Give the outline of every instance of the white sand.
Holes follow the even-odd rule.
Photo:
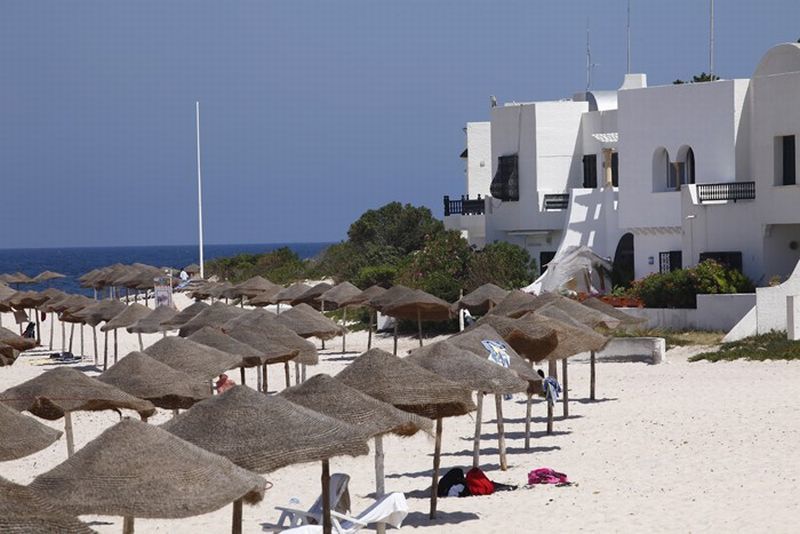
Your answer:
[[[544,403],[536,402],[532,452],[523,451],[524,403],[521,396],[504,404],[510,468],[505,472],[499,471],[493,403],[485,403],[482,467],[492,480],[523,486],[531,469],[546,466],[567,473],[575,485],[568,487],[537,487],[481,497],[439,499],[439,520],[428,521],[428,492],[432,462],[433,439],[425,434],[405,439],[390,437],[385,438],[387,490],[405,492],[411,511],[403,529],[430,532],[528,532],[554,529],[563,532],[648,532],[757,531],[794,532],[800,512],[800,465],[795,456],[800,437],[800,406],[795,399],[800,377],[800,362],[687,363],[687,355],[698,351],[684,348],[670,351],[667,364],[653,366],[642,363],[601,363],[598,367],[598,402],[588,403],[588,364],[576,363],[570,366],[570,419],[556,419],[554,436],[544,436]],[[261,532],[260,522],[278,520],[274,505],[284,505],[297,496],[307,507],[320,492],[319,463],[288,467],[266,476],[274,485],[260,505],[244,507],[244,532]],[[181,520],[136,520],[136,532],[203,533],[230,531],[231,507],[210,514]],[[444,420],[443,472],[452,467],[470,468],[474,419],[469,416]],[[364,509],[374,488],[373,455],[356,458],[336,458],[331,461],[332,472],[348,472],[354,511]],[[28,458],[0,464],[0,475],[23,484],[66,459],[64,439]],[[119,419],[114,412],[75,413],[76,448],[83,445]],[[40,358],[23,356],[12,367],[0,368],[0,391],[52,368]],[[321,354],[322,363],[308,372],[336,374],[357,354],[340,355],[341,339],[336,339]],[[121,532],[120,517],[85,517],[98,532]],[[121,355],[139,347],[135,335],[120,334]],[[366,332],[348,335],[349,350],[366,348]],[[283,387],[283,376],[276,366],[270,374],[271,388]],[[377,346],[391,351],[392,337],[378,336]],[[404,338],[400,346],[404,351],[416,346],[416,339]],[[162,410],[151,422],[157,425],[171,416]],[[159,335],[145,336],[145,344],[155,342]],[[249,370],[248,383],[255,384],[255,371]],[[63,420],[45,423],[62,429]],[[92,338],[86,329],[87,353]],[[49,339],[49,323],[42,330]],[[12,324],[7,313],[2,324]]]

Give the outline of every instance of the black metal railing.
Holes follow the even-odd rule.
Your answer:
[[[569,193],[565,193],[561,194],[544,194],[544,210],[564,210],[568,208],[570,196]]]
[[[705,184],[698,184],[697,187],[698,198],[700,202],[712,201],[745,200],[752,200],[756,199],[755,181],[748,182],[736,182]]]
[[[445,195],[443,198],[444,206],[444,216],[457,215],[480,215],[485,213],[485,205],[484,198],[479,194],[476,199],[471,199],[467,196],[462,195],[460,199],[451,200],[449,196]]]

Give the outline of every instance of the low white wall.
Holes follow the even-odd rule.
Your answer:
[[[628,338],[612,338],[603,350],[596,353],[597,361],[612,361],[616,362],[625,361],[643,361],[653,364],[665,363],[666,344],[664,338],[656,337],[632,337]],[[590,358],[590,353],[583,353],[569,359],[572,361],[588,362]]]
[[[692,309],[652,308],[619,308],[624,312],[637,317],[641,317],[647,319],[646,323],[642,325],[642,328],[656,328],[668,330],[680,330],[693,329],[696,322],[695,316],[698,310]]]
[[[734,327],[756,304],[756,294],[709,294],[697,296],[697,309],[645,308],[621,308],[625,312],[638,317],[643,317],[648,319],[643,328],[657,328],[671,330],[695,330],[728,331]],[[785,303],[783,309],[785,315]]]
[[[756,288],[757,304],[757,330],[759,334],[767,333],[772,330],[787,330],[786,301],[787,296],[800,295],[800,264],[798,264],[789,279],[775,287]]]

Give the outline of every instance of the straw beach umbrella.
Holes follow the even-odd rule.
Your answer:
[[[349,282],[342,282],[323,293],[320,297],[321,301],[334,303],[339,308],[343,308],[342,324],[341,328],[342,334],[342,354],[346,352],[347,314],[347,302],[352,299],[360,295],[363,292]]]
[[[179,328],[179,337],[187,337],[201,328],[206,326],[210,326],[219,328],[228,321],[242,314],[247,312],[239,308],[218,301],[200,312]]]
[[[333,287],[332,285],[326,282],[321,282],[311,287],[290,301],[291,306],[296,306],[305,303],[318,310],[325,311],[325,301],[320,298],[322,295]],[[335,306],[328,306],[329,310],[335,309]]]
[[[138,398],[147,400],[153,403],[156,407],[173,410],[190,408],[193,404],[211,396],[210,384],[171,367],[141,352],[131,352],[99,376],[98,380],[116,387]]]
[[[537,297],[528,293],[518,290],[513,290],[502,300],[487,313],[513,318],[518,318],[529,312],[534,311],[549,301],[547,297]]]
[[[65,278],[65,275],[54,271],[45,270],[34,277],[33,279],[36,283],[40,283],[57,279]]]
[[[7,345],[0,340],[0,367],[13,365],[21,352],[11,346]]]
[[[371,300],[379,297],[384,294],[387,290],[381,286],[373,285],[353,297],[342,302],[342,306],[355,307],[365,307],[369,308],[368,342],[367,350],[371,349],[372,338],[373,334],[373,326],[377,321],[377,308],[371,305]]]
[[[211,327],[203,327],[185,339],[222,352],[238,358],[238,363],[233,367],[240,367],[241,373],[241,380],[244,385],[245,382],[245,367],[251,367],[260,364],[262,356],[260,351],[248,344],[233,338],[217,328]],[[176,339],[183,339],[185,338],[173,338]]]
[[[402,436],[410,436],[420,430],[431,432],[433,424],[430,420],[396,408],[392,405],[365,394],[327,375],[321,374],[313,377],[302,384],[284,390],[280,395],[295,403],[333,418],[342,420],[352,425],[365,435],[375,439],[376,494],[378,498],[385,494],[384,471],[383,435],[390,433]]]
[[[234,465],[227,459],[189,443],[160,428],[130,419],[126,419],[105,431],[70,458],[49,471],[35,478],[29,488],[55,501],[65,510],[78,515],[91,514],[121,516],[125,518],[123,533],[133,533],[133,518],[182,518],[208,513],[240,499],[254,504],[262,499],[266,488],[266,481],[260,476]]]
[[[240,357],[188,339],[176,337],[165,337],[146,349],[143,353],[170,367],[202,381],[208,381],[232,369],[243,365]]]
[[[135,411],[144,419],[156,413],[152,403],[132,396],[117,388],[90,377],[72,368],[63,367],[50,370],[10,389],[0,394],[0,402],[18,411],[28,411],[42,419],[55,420],[64,417],[68,456],[72,455],[74,451],[71,415],[73,411],[96,411],[110,409],[127,409]]]
[[[280,324],[292,330],[303,338],[316,337],[324,341],[340,335],[342,329],[334,322],[307,304],[301,302],[279,315],[275,320]]]
[[[100,330],[105,333],[113,329],[116,339],[116,330],[120,328],[126,328],[134,324],[143,318],[151,314],[152,310],[141,304],[135,302],[129,305],[105,324]],[[118,355],[118,348],[115,341],[114,352],[114,362],[117,363]],[[141,336],[138,337],[140,350],[144,350]]]
[[[58,431],[16,411],[0,402],[0,426],[4,431],[0,433],[0,462],[13,460],[28,456],[48,447],[60,438],[62,432]]]
[[[136,333],[138,337],[140,346],[140,350],[143,350],[143,344],[141,334],[150,334],[162,331],[161,323],[169,320],[175,317],[178,312],[174,308],[167,306],[160,306],[126,328],[129,333]]]
[[[498,315],[489,314],[483,317],[477,322],[475,327],[485,325],[490,326],[516,351],[522,356],[533,362],[541,361],[555,349],[558,343],[558,338],[555,331],[541,324],[528,321],[522,321]]]
[[[475,410],[470,391],[459,384],[447,380],[425,369],[379,349],[371,349],[357,358],[335,377],[349,386],[403,410],[436,420],[436,430],[431,495],[430,517],[435,519],[441,448],[442,418],[463,415]]]
[[[381,312],[396,319],[416,320],[418,325],[419,346],[423,346],[422,321],[433,321],[437,322],[446,321],[452,318],[454,314],[450,304],[441,299],[421,290],[412,290],[385,304]]]
[[[34,348],[37,344],[35,340],[23,337],[3,327],[0,327],[0,342],[19,351],[25,351]]]
[[[267,473],[292,464],[321,461],[323,465],[322,486],[323,490],[324,530],[330,532],[330,500],[328,495],[329,459],[335,456],[357,456],[367,454],[366,438],[356,427],[305,408],[279,396],[265,396],[245,386],[235,386],[224,393],[203,401],[164,424],[160,427],[203,448],[225,457],[241,467],[260,473]],[[234,531],[240,533],[241,511],[234,506]]]
[[[527,390],[529,384],[515,373],[492,361],[478,358],[446,341],[441,341],[427,347],[422,347],[412,352],[406,359],[447,379],[457,383],[477,393],[478,403],[478,414],[476,421],[473,468],[479,465],[482,397],[485,393],[494,394],[497,409],[498,443],[501,470],[507,470],[507,465],[502,408],[502,395],[523,392]]]
[[[472,313],[482,315],[486,313],[494,307],[508,295],[509,291],[499,287],[491,283],[486,283],[461,298],[456,304],[461,309],[467,309]]]
[[[286,388],[290,386],[289,366],[288,362],[296,357],[300,351],[281,344],[268,336],[266,331],[244,326],[236,326],[232,328],[225,328],[224,332],[229,336],[256,349],[261,354],[257,361],[247,362],[247,366],[261,366],[263,373],[263,393],[268,392],[267,375],[267,365],[284,363]]]
[[[0,532],[12,534],[37,533],[47,532],[63,534],[90,534],[95,532],[76,517],[65,512],[43,498],[35,491],[27,487],[19,485],[0,477]]]
[[[161,326],[161,331],[172,330],[178,329],[200,313],[211,306],[203,301],[196,301],[186,308],[176,313],[172,318],[162,321]]]
[[[244,297],[249,298],[258,296],[266,292],[271,292],[274,296],[281,288],[281,287],[260,276],[255,276],[235,286],[233,293],[235,297]]]
[[[101,322],[108,322],[125,309],[126,305],[120,301],[116,300],[102,300],[75,313],[70,313],[70,316],[95,328]],[[108,331],[104,331],[104,347],[103,370],[107,369],[108,357]],[[114,340],[115,354],[117,350],[117,333],[115,328],[114,333]]]
[[[275,302],[278,306],[278,313],[280,313],[280,304],[284,302],[290,302],[304,293],[312,287],[302,282],[297,282],[279,291],[274,298]]]

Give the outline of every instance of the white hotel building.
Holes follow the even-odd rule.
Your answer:
[[[788,277],[800,258],[800,44],[781,44],[767,51],[751,78],[647,88],[645,75],[628,75],[621,89],[614,91],[591,91],[560,101],[505,104],[491,108],[490,121],[467,124],[466,193],[461,199],[445,196],[445,225],[460,230],[477,246],[496,241],[510,241],[526,248],[543,266],[561,249],[574,245],[587,245],[600,255],[613,259],[617,272],[637,279],[657,271],[691,266],[711,256],[740,269],[758,285],[766,285],[773,276]]]

